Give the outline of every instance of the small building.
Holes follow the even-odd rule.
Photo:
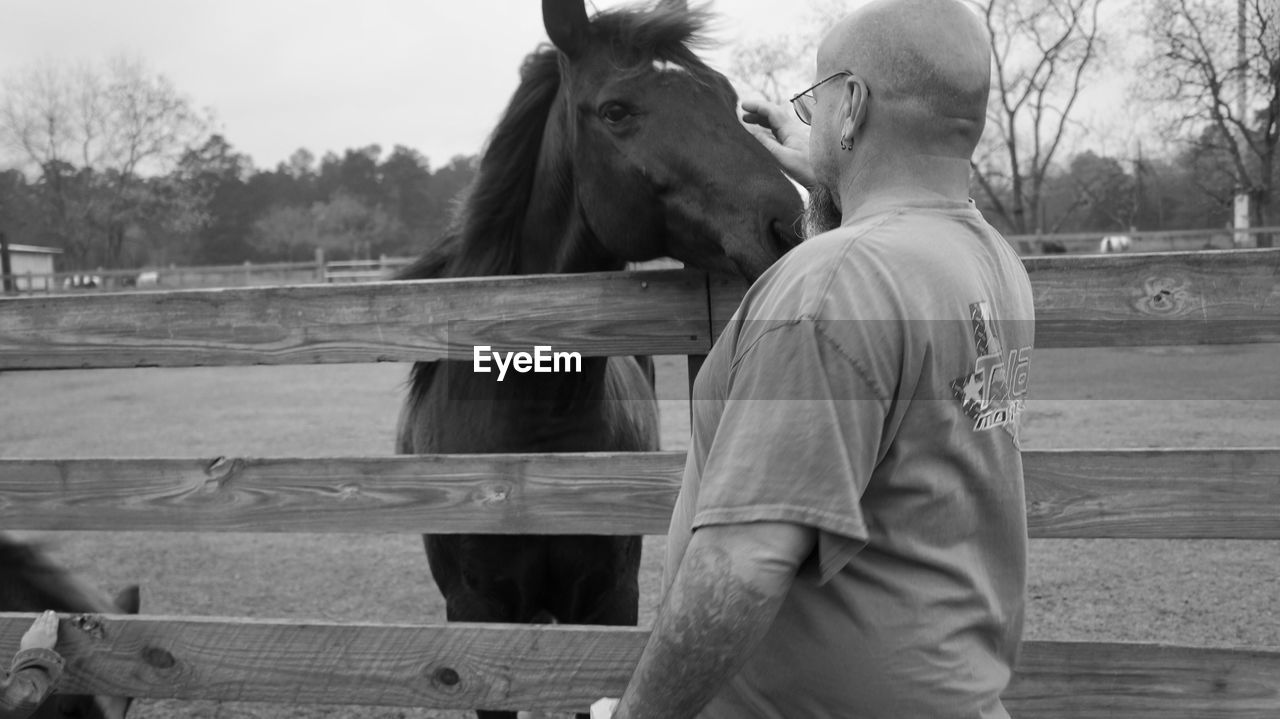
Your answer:
[[[15,289],[20,292],[45,291],[56,289],[53,285],[54,277],[54,257],[63,253],[62,249],[19,244],[9,244],[10,265]]]

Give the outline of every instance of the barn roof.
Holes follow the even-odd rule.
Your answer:
[[[63,249],[38,246],[19,244],[9,244],[8,246],[11,253],[18,252],[32,254],[60,254],[64,253]]]

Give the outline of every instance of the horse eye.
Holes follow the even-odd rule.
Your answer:
[[[618,102],[607,102],[599,110],[600,117],[609,123],[618,123],[623,121],[632,115],[630,108],[623,104]]]

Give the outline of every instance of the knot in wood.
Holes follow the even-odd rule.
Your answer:
[[[477,499],[480,504],[498,504],[506,502],[509,498],[511,493],[511,486],[506,483],[490,483],[485,485],[481,488]]]
[[[83,614],[72,616],[70,622],[84,633],[96,639],[102,639],[105,635],[105,631],[101,617],[97,615]]]
[[[144,661],[149,665],[158,669],[168,669],[172,667],[176,664],[176,658],[168,651],[158,647],[148,646],[143,649],[141,654]]]
[[[455,669],[448,667],[442,667],[435,670],[432,674],[432,681],[436,686],[451,689],[456,688],[461,682],[461,678],[459,674]]]
[[[1146,279],[1142,290],[1137,293],[1136,309],[1145,314],[1174,316],[1186,314],[1192,310],[1192,301],[1194,296],[1188,280],[1170,277],[1151,277]]]
[[[242,463],[239,459],[229,460],[225,457],[217,457],[205,469],[206,478],[204,487],[205,491],[213,493],[221,490],[224,483],[228,482],[240,471]]]

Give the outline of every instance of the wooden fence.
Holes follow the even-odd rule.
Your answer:
[[[413,258],[383,256],[379,259],[359,260],[326,260],[322,251],[317,250],[315,260],[311,262],[249,263],[234,265],[223,265],[68,271],[49,273],[21,273],[0,276],[6,287],[16,294],[98,293],[147,289],[159,291],[176,289],[272,286],[309,282],[358,282],[388,279],[397,270],[411,263]]]
[[[742,284],[681,269],[607,274],[20,298],[0,301],[0,370],[273,364],[468,358],[473,344],[526,349],[535,343],[574,348],[586,355],[686,354],[695,365],[740,300]],[[683,453],[647,453],[320,458],[0,459],[0,526],[13,529],[189,532],[526,533],[664,534],[683,464]],[[647,637],[646,629],[517,625],[388,625],[224,618],[109,615],[63,623],[71,691],[138,697],[502,709],[583,710],[596,698],[621,692]],[[1230,538],[1280,540],[1280,449],[1064,450],[1025,453],[1030,535],[1035,538]],[[1037,305],[1038,348],[1280,342],[1280,250],[1027,259]],[[1280,650],[1085,642],[1027,641],[1006,701],[1017,717],[1280,717]],[[0,614],[0,638],[12,647],[31,615]]]
[[[1130,239],[1132,252],[1160,252],[1237,249],[1274,247],[1276,238],[1280,236],[1280,227],[1235,228],[1179,230],[1129,231],[1116,230],[1072,233],[1007,235],[1006,240],[1022,255],[1064,253],[1099,253],[1101,240],[1106,236],[1123,235]]]

